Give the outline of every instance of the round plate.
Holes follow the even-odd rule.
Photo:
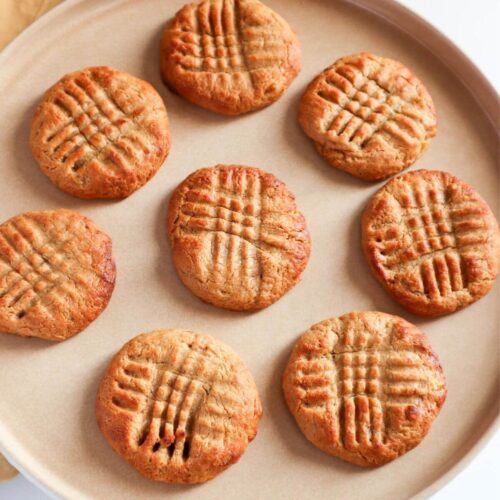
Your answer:
[[[394,499],[428,495],[455,473],[479,446],[498,415],[499,374],[497,368],[499,339],[498,286],[483,300],[451,316],[428,321],[407,313],[389,298],[372,276],[360,250],[360,212],[380,184],[368,184],[328,167],[296,124],[298,102],[306,85],[316,74],[340,56],[366,50],[403,61],[426,83],[438,110],[439,130],[428,151],[413,168],[443,169],[474,185],[497,213],[499,173],[496,163],[496,94],[467,59],[445,38],[409,11],[390,1],[267,0],[297,31],[303,47],[303,68],[297,80],[278,102],[262,111],[232,119],[201,110],[167,91],[159,77],[158,48],[161,29],[184,0],[69,0],[41,19],[14,41],[0,56],[2,124],[0,131],[0,220],[24,211],[67,206],[89,216],[112,236],[118,271],[117,285],[109,307],[85,332],[61,344],[0,335],[0,443],[22,470],[64,498],[163,498],[183,493],[183,498],[220,498],[237,491],[239,499],[348,498]],[[139,333],[168,326],[210,333],[231,345],[249,364],[260,390],[265,413],[257,436],[240,462],[216,479],[198,487],[171,486],[144,480],[112,451],[98,431],[93,412],[97,384],[108,361],[124,342]],[[379,310],[401,315],[424,329],[441,358],[449,386],[449,398],[424,443],[397,461],[375,470],[361,469],[324,454],[305,440],[285,407],[280,386],[282,370],[295,340],[314,322],[353,310]],[[300,284],[277,303],[264,311],[251,314],[223,311],[200,302],[176,279],[165,235],[166,204],[172,189],[194,169],[218,163],[239,163],[266,168],[289,185],[307,219],[313,242],[312,258]],[[80,201],[57,190],[40,172],[29,154],[28,135],[31,116],[42,93],[62,75],[85,66],[105,64],[126,70],[153,83],[166,100],[172,124],[173,148],[165,165],[146,186],[125,201]]]

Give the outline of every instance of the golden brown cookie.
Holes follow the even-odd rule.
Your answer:
[[[171,89],[190,101],[209,110],[230,115],[236,115],[264,107],[277,100],[289,86],[300,70],[300,49],[298,39],[288,24],[279,15],[257,0],[204,0],[198,4],[188,4],[179,11],[164,32],[161,44],[161,69],[164,80]]]
[[[115,265],[113,260],[111,239],[89,219],[72,210],[59,209],[37,212],[28,212],[14,217],[0,225],[0,332],[57,341],[64,340],[80,332],[99,316],[109,302],[115,284]]]
[[[340,317],[323,321],[313,326],[299,340],[294,348],[283,376],[283,388],[286,401],[300,428],[309,441],[325,452],[361,466],[378,466],[395,459],[418,445],[425,436],[445,400],[447,391],[441,366],[425,335],[402,318],[379,312],[353,312]]]
[[[0,454],[0,482],[9,480],[15,477],[18,473],[18,471],[12,466],[10,464],[5,458],[4,456]]]
[[[262,412],[260,400],[252,375],[241,359],[225,344],[207,335],[172,329],[143,334],[129,341],[113,358],[99,387],[96,405],[96,415],[99,426],[106,439],[115,451],[142,474],[148,478],[169,483],[200,483],[213,478],[238,460],[245,451],[249,442],[254,439]]]
[[[63,191],[81,198],[125,198],[145,184],[158,170],[166,158],[170,148],[170,130],[166,109],[161,97],[150,84],[127,73],[107,67],[92,67],[66,75],[46,92],[33,117],[30,141],[32,152],[42,171]]]
[[[436,134],[437,124],[436,113],[431,97],[422,83],[407,68],[397,61],[367,53],[362,53],[340,58],[311,82],[301,100],[299,115],[299,121],[304,131],[314,141],[317,151],[333,166],[368,181],[379,180],[394,174],[414,163],[427,148],[429,140]]]
[[[450,313],[463,308],[481,298],[490,290],[498,273],[500,254],[500,238],[498,224],[488,205],[474,189],[459,179],[445,172],[418,170],[394,178],[373,196],[365,210],[362,221],[362,241],[364,252],[375,275],[391,295],[411,312],[425,316],[435,316]]]
[[[177,187],[170,201],[167,224],[168,237],[171,243],[174,264],[181,279],[192,292],[203,300],[219,307],[235,310],[257,310],[271,305],[297,283],[308,261],[310,253],[310,238],[303,215],[298,211],[294,197],[283,183],[271,174],[255,168],[233,165],[219,165],[212,168],[203,168],[193,173]]]

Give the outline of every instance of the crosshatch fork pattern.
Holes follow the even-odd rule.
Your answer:
[[[187,219],[183,228],[187,231],[195,229],[198,221],[202,222],[201,227],[206,227],[210,232],[210,253],[212,257],[212,263],[207,268],[207,275],[215,279],[219,276],[227,276],[239,274],[242,280],[250,280],[254,277],[259,277],[261,273],[261,258],[260,254],[262,193],[261,178],[257,175],[242,174],[239,185],[235,182],[232,171],[224,172],[220,170],[214,174],[211,193],[193,190],[186,195],[186,202],[181,209]]]
[[[128,172],[136,161],[140,161],[152,148],[152,144],[144,128],[139,125],[135,115],[140,114],[141,109],[125,109],[95,78],[81,74],[78,78],[67,80],[63,88],[57,93],[52,105],[67,119],[59,127],[51,131],[46,139],[50,153],[54,159],[61,162],[75,173],[82,169],[92,160],[112,174]]]
[[[297,207],[294,197],[285,184],[268,172],[253,167],[220,164],[215,166],[198,170],[183,181],[176,189],[169,204],[167,220],[167,230],[172,249],[173,260],[178,274],[186,286],[202,300],[220,307],[236,310],[252,310],[264,308],[275,302],[297,283],[307,263],[310,252],[310,239],[304,217]]]
[[[403,97],[410,87],[411,83],[406,83],[396,91],[390,89],[387,85],[388,74],[380,63],[373,61],[373,68],[364,72],[353,64],[344,63],[325,72],[323,84],[318,87],[317,95],[331,107],[331,112],[323,124],[323,133],[339,138],[361,150],[375,137],[387,145],[397,147],[402,143],[410,145],[425,138],[426,126],[422,116],[422,111],[415,106],[408,97]]]
[[[129,357],[118,374],[112,403],[119,408],[139,415],[140,432],[137,436],[136,446],[148,448],[152,454],[158,452],[162,460],[188,460],[193,439],[195,434],[203,439],[209,439],[211,444],[217,443],[223,448],[226,436],[232,425],[225,412],[219,407],[225,408],[235,404],[228,389],[230,384],[218,378],[219,361],[213,353],[209,353],[201,340],[197,339],[191,347],[186,345],[176,350],[173,363],[158,362],[144,357]],[[217,405],[209,402],[211,394],[216,394]]]
[[[389,425],[388,419],[391,409],[418,406],[428,391],[426,378],[418,371],[423,363],[413,351],[382,349],[363,350],[351,352],[333,353],[329,359],[319,355],[303,361],[300,365],[298,384],[304,392],[302,403],[305,408],[327,410],[334,400],[338,402],[334,412],[336,417],[332,423],[340,444],[347,448],[354,448],[360,445],[380,444],[386,442]]]
[[[263,180],[258,172],[248,171],[236,173],[231,169],[220,169],[213,170],[209,186],[194,186],[184,196],[184,200],[180,208],[178,226],[183,234],[205,233],[205,242],[210,260],[204,271],[204,279],[215,282],[237,282],[246,286],[254,291],[257,300],[259,296],[265,277],[262,261],[264,257],[272,259],[274,254],[279,254],[287,250],[289,244],[284,233],[267,225],[266,216],[263,212],[264,194]]]
[[[35,306],[43,307],[45,314],[51,315],[51,304],[62,300],[65,294],[74,294],[78,295],[88,290],[89,284],[82,276],[76,277],[74,268],[75,264],[70,248],[73,240],[73,236],[61,241],[55,241],[37,223],[33,218],[23,217],[18,217],[16,223],[5,224],[0,227],[0,298],[5,306],[19,319],[25,318]],[[73,268],[71,278],[67,274],[70,264]],[[68,251],[72,262],[69,264]]]
[[[241,18],[242,0],[218,0],[203,2],[196,6],[191,6],[190,28],[184,27],[178,34],[180,45],[180,65],[187,71],[222,75],[226,74],[230,77],[241,76],[248,76],[250,84],[254,85],[252,73],[257,70],[263,70],[272,66],[276,57],[275,51],[284,48],[284,43],[272,33],[271,25],[267,29],[265,24],[261,26],[244,27]]]
[[[184,43],[188,43],[193,50],[189,52],[191,65],[186,63],[185,68],[191,71],[224,72],[247,72],[249,68],[245,59],[244,50],[241,39],[241,28],[239,24],[239,1],[223,0],[225,1],[207,2],[198,5],[193,13],[193,31],[188,35],[184,35],[182,39]]]
[[[295,344],[283,376],[283,388],[286,401],[301,430],[310,441],[324,451],[358,465],[373,466],[389,462],[413,448],[424,438],[446,397],[446,385],[441,366],[425,335],[413,325],[399,317],[376,311],[350,312],[340,317],[325,320],[312,326]]]
[[[468,284],[467,253],[477,247],[487,242],[486,226],[479,216],[482,208],[473,202],[456,203],[451,201],[449,189],[440,182],[428,187],[414,187],[409,184],[405,184],[406,193],[398,200],[402,211],[402,219],[400,224],[373,231],[380,240],[379,249],[382,265],[390,272],[402,274],[410,270],[417,271],[419,286],[418,292],[428,295],[432,298],[449,295],[467,289]]]

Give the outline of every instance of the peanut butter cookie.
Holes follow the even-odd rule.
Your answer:
[[[165,31],[161,43],[161,69],[164,80],[171,89],[190,101],[209,110],[230,115],[235,115],[262,108],[277,100],[289,86],[300,70],[300,50],[298,40],[291,28],[279,15],[257,0],[204,0],[198,4],[188,4],[178,12]]]
[[[432,100],[424,85],[400,62],[366,53],[340,58],[311,82],[302,98],[299,113],[299,121],[304,131],[314,142],[317,150],[332,166],[368,181],[380,180],[399,172],[416,161],[427,148],[429,140],[436,134],[437,124],[436,114]]]
[[[114,357],[101,382],[97,395],[96,414],[99,427],[112,448],[145,477],[169,483],[200,483],[213,478],[239,459],[255,436],[262,411],[259,395],[251,374],[241,359],[223,343],[206,335],[180,330],[162,330],[137,336],[125,345]]]
[[[353,312],[340,317],[323,321],[315,325],[299,339],[294,348],[283,376],[283,387],[286,401],[300,428],[309,441],[325,452],[361,466],[378,466],[395,459],[418,445],[425,436],[444,402],[447,393],[445,381],[439,361],[423,333],[402,318],[379,312]]]
[[[170,130],[166,109],[160,96],[150,84],[127,73],[107,67],[92,67],[66,75],[45,93],[33,117],[30,141],[32,152],[42,171],[64,192],[82,198],[125,198],[145,184],[158,170],[166,158],[170,148]]]
[[[411,312],[425,316],[435,316],[450,313],[463,308],[483,297],[491,288],[498,273],[500,254],[500,240],[498,224],[490,208],[477,192],[464,182],[446,172],[418,170],[394,178],[373,196],[365,210],[362,221],[362,241],[364,252],[376,277],[393,297]]]
[[[174,263],[180,278],[191,291],[203,300],[219,307],[236,310],[257,310],[268,306],[276,301],[298,282],[309,258],[310,250],[310,238],[303,215],[298,211],[294,197],[282,182],[272,175],[256,168],[233,165],[219,165],[212,168],[203,168],[190,175],[175,191],[170,202],[167,225]]]
[[[91,220],[71,210],[59,209],[39,212],[30,212],[19,215],[0,225],[0,332],[60,341],[79,333],[101,314],[109,302],[115,284],[115,265],[113,260],[111,239],[94,225]]]

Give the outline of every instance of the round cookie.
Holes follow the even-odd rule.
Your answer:
[[[172,329],[143,334],[129,341],[113,358],[99,386],[96,405],[97,422],[105,438],[116,452],[143,475],[148,478],[169,483],[200,483],[213,478],[238,460],[245,451],[249,442],[254,439],[262,412],[260,400],[252,375],[241,359],[225,344],[207,335]]]
[[[400,304],[413,313],[425,316],[435,316],[450,313],[463,308],[481,298],[490,290],[498,273],[500,254],[500,240],[498,224],[488,205],[474,189],[459,179],[445,172],[418,170],[394,178],[373,196],[365,209],[362,220],[362,243],[365,254],[374,274],[386,289]]]
[[[219,165],[212,168],[203,168],[193,173],[177,187],[170,201],[167,222],[168,237],[171,243],[174,264],[181,279],[192,292],[203,300],[216,306],[234,310],[258,310],[271,305],[297,283],[308,261],[310,253],[310,238],[303,215],[298,211],[294,197],[283,183],[271,174],[255,168],[233,165]]]
[[[367,53],[361,53],[341,58],[326,69],[311,82],[301,100],[299,112],[299,121],[304,131],[314,142],[317,150],[332,166],[368,181],[384,179],[404,169],[416,161],[427,148],[429,140],[436,134],[437,124],[436,114],[433,102],[423,83],[413,75],[410,70],[397,61]]]
[[[64,340],[80,332],[99,316],[109,302],[115,283],[115,265],[113,260],[111,239],[89,219],[72,210],[59,209],[37,212],[27,212],[14,217],[0,225],[0,332],[57,341]]]
[[[236,115],[262,108],[277,100],[289,86],[300,70],[300,49],[298,39],[288,24],[279,15],[257,0],[204,0],[198,4],[188,4],[179,11],[164,32],[161,43],[161,71],[165,82],[174,91],[193,103],[210,110],[229,115]]]
[[[161,97],[150,84],[127,73],[107,67],[92,67],[66,75],[46,92],[34,115],[31,128],[30,143],[33,155],[43,172],[64,192],[82,198],[125,198],[145,184],[158,170],[167,156],[170,148],[170,131],[167,113]]]
[[[377,466],[392,461],[418,445],[425,436],[444,402],[447,392],[441,366],[425,335],[414,326],[401,318],[380,312],[353,312],[343,316],[323,321],[313,326],[296,343],[283,376],[283,390],[288,407],[306,438],[323,451],[360,466]]]

